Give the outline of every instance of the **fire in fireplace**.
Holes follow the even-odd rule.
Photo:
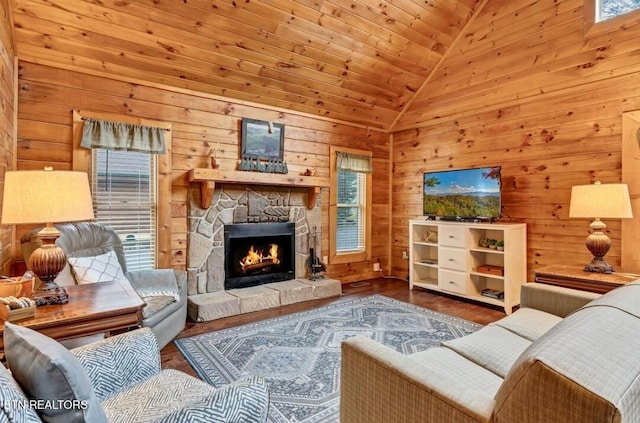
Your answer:
[[[295,278],[295,223],[257,223],[255,224],[243,224],[225,225],[224,229],[225,249],[225,289],[243,288],[272,282],[276,282]]]
[[[278,256],[278,244],[268,244],[269,251],[265,254],[262,250],[254,248],[253,244],[247,253],[247,255],[240,260],[241,271],[246,274],[250,274],[258,271],[262,271],[266,268],[273,267],[277,267],[280,263]]]

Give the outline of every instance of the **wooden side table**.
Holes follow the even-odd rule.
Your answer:
[[[550,265],[534,270],[535,282],[548,284],[587,291],[598,293],[605,293],[617,287],[622,286],[639,278],[619,272],[615,272],[611,274],[606,274],[589,272],[585,272],[582,266],[560,265]]]
[[[145,304],[139,296],[127,281],[111,281],[65,287],[69,296],[69,303],[61,305],[50,305],[37,307],[34,317],[14,322],[16,324],[31,328],[57,340],[76,338],[122,329],[140,326],[142,321],[142,310]],[[4,350],[4,342],[3,338],[4,322],[0,322],[0,351]]]

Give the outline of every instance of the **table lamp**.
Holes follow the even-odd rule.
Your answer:
[[[30,255],[28,266],[40,280],[40,284],[36,289],[33,295],[36,305],[63,304],[68,302],[68,296],[65,289],[57,285],[54,280],[65,267],[67,260],[65,252],[54,243],[61,233],[52,224],[57,223],[90,220],[94,218],[92,199],[87,174],[83,172],[67,171],[57,171],[46,169],[41,171],[26,170],[22,171],[6,171],[5,176],[1,221],[3,225],[16,224],[43,224],[47,225],[37,234],[43,244]]]
[[[583,268],[587,272],[610,273],[615,272],[613,267],[603,259],[611,247],[611,240],[604,232],[606,226],[599,218],[633,218],[628,188],[626,184],[602,184],[598,181],[590,185],[580,185],[572,187],[569,218],[590,218],[594,219],[590,226],[592,233],[586,238],[586,246],[595,258]]]

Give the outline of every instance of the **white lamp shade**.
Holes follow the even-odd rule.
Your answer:
[[[627,184],[603,184],[597,182],[590,185],[580,185],[572,187],[569,217],[574,218],[588,218],[592,219],[601,218],[632,218],[633,216],[629,193]]]
[[[28,170],[30,171],[7,171],[5,174],[4,191],[2,207],[2,224],[23,224],[68,222],[90,220],[94,218],[92,199],[87,174],[83,172],[46,170],[38,171]]]

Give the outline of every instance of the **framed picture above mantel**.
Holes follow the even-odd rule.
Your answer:
[[[243,118],[241,132],[241,156],[256,158],[262,160],[270,160],[283,161],[284,143],[284,124],[247,118]]]

